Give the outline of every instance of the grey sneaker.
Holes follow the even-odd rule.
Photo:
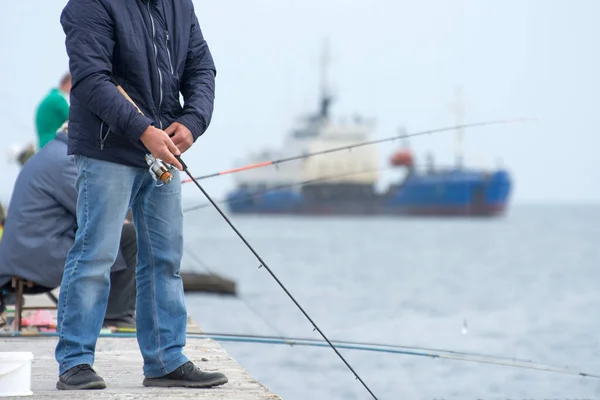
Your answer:
[[[169,374],[155,378],[145,378],[142,385],[149,387],[175,387],[198,388],[207,388],[222,385],[228,382],[228,378],[224,374],[217,372],[203,372],[190,361],[188,361]]]
[[[90,365],[86,364],[81,364],[70,369],[60,376],[56,386],[60,390],[79,390],[102,389],[106,388],[106,385],[103,379],[97,375]]]

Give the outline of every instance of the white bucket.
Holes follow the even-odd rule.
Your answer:
[[[33,357],[32,352],[0,352],[0,397],[21,396],[30,396],[34,393],[31,390],[31,368]]]

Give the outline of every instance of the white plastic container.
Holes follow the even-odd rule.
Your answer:
[[[0,352],[0,397],[21,396],[30,396],[34,393],[31,390],[31,370],[33,355],[31,352]]]

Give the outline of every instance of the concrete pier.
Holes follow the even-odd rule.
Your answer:
[[[281,398],[255,379],[224,350],[216,341],[209,339],[188,338],[184,353],[192,361],[203,370],[223,372],[228,378],[228,383],[218,387],[206,389],[151,388],[143,387],[142,357],[135,337],[122,338],[118,337],[102,336],[98,339],[94,368],[107,384],[107,388],[102,390],[76,391],[60,391],[55,388],[58,377],[58,366],[54,357],[57,338],[53,336],[22,336],[20,337],[0,337],[0,352],[31,352],[34,356],[31,375],[31,388],[34,399],[122,399],[126,400],[147,399],[184,399],[273,400]],[[189,334],[202,332],[199,326],[189,318],[187,332]],[[37,301],[43,304],[48,300],[41,296],[28,296],[27,302],[31,305]],[[14,397],[14,399],[23,399],[23,397]]]
[[[53,337],[21,337],[19,338],[0,338],[0,352],[26,351],[34,353],[32,368],[32,399],[125,399],[129,400],[142,399],[222,399],[235,400],[281,399],[281,397],[269,391],[266,387],[256,380],[223,350],[216,341],[205,339],[188,339],[185,354],[203,370],[224,372],[229,380],[227,384],[215,388],[205,389],[149,388],[143,387],[142,359],[135,338],[113,338],[101,337],[98,342],[94,368],[105,380],[107,388],[103,390],[77,391],[58,391],[55,386],[58,376],[58,367],[53,355],[57,339]]]

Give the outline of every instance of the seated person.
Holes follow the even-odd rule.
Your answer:
[[[36,286],[32,289],[28,289],[28,293],[41,293],[60,287],[67,254],[73,244],[77,228],[76,209],[78,193],[75,187],[77,169],[73,156],[67,155],[67,128],[65,124],[52,140],[24,164],[15,182],[5,221],[3,235],[0,241],[0,291],[10,291],[11,277],[15,276],[35,282]],[[136,288],[135,277],[137,252],[136,233],[132,222],[125,220],[123,226],[119,253],[112,268],[110,279],[111,284],[108,304],[104,322],[104,326],[135,327]],[[4,306],[0,303],[0,312]]]

